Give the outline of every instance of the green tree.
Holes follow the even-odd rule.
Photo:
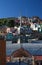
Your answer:
[[[2,24],[4,23],[0,22],[0,26],[4,25]]]
[[[14,27],[15,23],[14,20],[10,20],[7,25],[9,27]]]
[[[7,21],[6,19],[3,23],[3,25],[7,25]]]

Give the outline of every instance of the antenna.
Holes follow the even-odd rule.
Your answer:
[[[20,16],[20,26],[21,28],[22,19]]]

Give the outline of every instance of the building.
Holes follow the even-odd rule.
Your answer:
[[[42,56],[34,56],[35,62],[36,65],[42,65]]]
[[[0,38],[0,65],[6,65],[6,43],[4,39],[2,38]]]
[[[5,36],[6,34],[6,26],[0,26],[0,35]]]
[[[11,57],[10,56],[6,56],[6,62],[10,62],[11,61]]]
[[[42,44],[25,44],[19,45],[21,44],[17,44],[13,45],[15,44],[12,45],[11,43],[10,47],[8,44],[6,47],[6,52],[7,56],[9,56],[11,57],[9,61],[12,62],[22,62],[33,65],[40,65],[38,64],[42,65]],[[9,52],[11,53],[8,53]],[[8,58],[8,57],[7,57],[7,58]]]

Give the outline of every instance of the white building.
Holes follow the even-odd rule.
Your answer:
[[[32,30],[41,32],[41,28],[39,24],[35,23],[29,23],[32,25],[30,27]]]

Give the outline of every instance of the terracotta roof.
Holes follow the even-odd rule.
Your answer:
[[[42,56],[34,56],[35,60],[39,60],[37,61],[42,60]]]
[[[30,52],[22,48],[21,48],[12,53],[12,56],[15,57],[23,57],[21,56],[29,57],[27,56],[31,57],[31,54],[29,53]]]

